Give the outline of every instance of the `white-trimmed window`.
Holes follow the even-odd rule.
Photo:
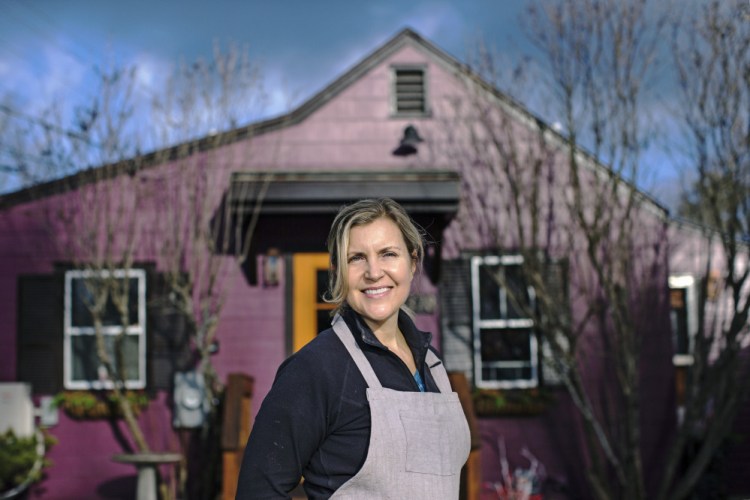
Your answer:
[[[480,388],[529,388],[538,386],[538,348],[533,319],[524,314],[524,309],[534,310],[535,306],[535,294],[533,288],[525,284],[522,272],[523,257],[519,255],[500,256],[473,256],[471,262],[474,364],[475,385]]]
[[[673,346],[674,350],[673,361],[674,366],[689,366],[693,364],[693,345],[698,326],[696,279],[690,275],[674,275],[669,277],[670,301],[670,315]]]
[[[110,297],[101,316],[106,347],[110,356],[114,355],[115,340],[124,330],[123,347],[126,388],[136,389],[145,388],[146,372],[146,272],[141,269],[112,271],[74,270],[65,273],[64,348],[64,384],[66,389],[100,389],[112,387],[105,368],[100,362],[97,353],[94,323],[90,308],[93,298],[97,295],[95,291],[106,283],[116,283],[121,291],[127,289],[128,299],[128,324],[124,325],[122,319]]]
[[[424,116],[429,114],[428,96],[427,89],[427,76],[425,67],[418,65],[412,65],[408,66],[396,66],[392,67],[392,114],[395,116]]]

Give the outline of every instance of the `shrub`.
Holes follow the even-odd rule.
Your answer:
[[[46,433],[41,432],[29,437],[18,437],[11,429],[0,435],[0,492],[6,492],[17,487],[30,484],[41,479],[44,469],[52,464],[45,458],[45,453],[47,449],[56,443],[56,439]]]

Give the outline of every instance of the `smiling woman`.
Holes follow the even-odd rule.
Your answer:
[[[431,334],[418,330],[408,315],[401,310],[409,295],[411,281],[423,258],[422,234],[400,205],[390,199],[363,200],[341,209],[334,221],[328,237],[330,295],[326,300],[334,306],[332,325],[281,365],[272,388],[260,408],[247,445],[238,484],[237,498],[289,498],[289,492],[304,478],[303,486],[309,498],[419,498],[458,499],[460,471],[468,456],[470,444],[468,425],[456,393],[452,392],[445,369],[430,344]]]
[[[391,350],[398,353],[413,372],[416,368],[412,356],[398,328],[398,312],[408,297],[413,276],[416,266],[415,257],[408,252],[404,239],[397,225],[389,218],[379,218],[369,224],[353,227],[350,233],[349,248],[347,254],[347,304],[362,317],[378,339]]]

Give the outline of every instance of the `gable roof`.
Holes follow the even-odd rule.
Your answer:
[[[405,28],[291,112],[216,134],[179,144],[115,163],[83,170],[69,176],[39,184],[0,196],[0,209],[71,190],[89,183],[125,174],[132,175],[137,171],[190,156],[198,152],[210,150],[300,123],[330,101],[364,75],[406,45],[410,45],[425,53],[450,72],[464,75],[499,102],[508,107],[525,120],[543,130],[550,138],[559,143],[566,143],[567,139],[518,102],[486,81],[464,64],[409,28]],[[648,194],[627,183],[656,209],[667,215],[667,209]],[[577,150],[593,166],[609,170],[594,157],[579,146]]]
[[[131,175],[136,171],[187,157],[196,153],[210,150],[300,123],[331,100],[366,73],[409,42],[416,43],[438,57],[454,64],[460,64],[409,28],[403,30],[291,112],[226,131],[178,144],[114,163],[85,169],[62,178],[44,182],[0,196],[0,209],[75,189],[89,183],[125,174]]]

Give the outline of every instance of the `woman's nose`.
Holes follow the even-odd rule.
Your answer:
[[[372,260],[367,262],[368,264],[365,273],[366,278],[373,280],[376,280],[382,277],[382,268],[378,264],[376,260]]]

